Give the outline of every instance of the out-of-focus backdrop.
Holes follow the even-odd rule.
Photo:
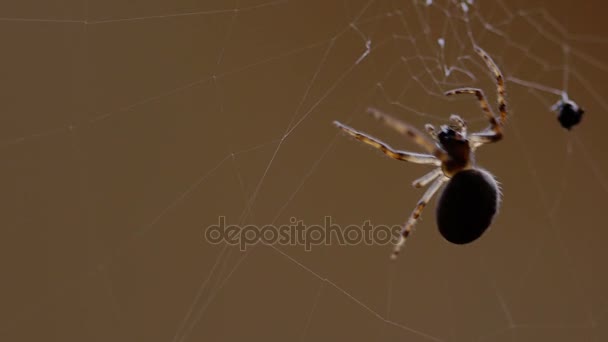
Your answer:
[[[1,281],[0,336],[3,341],[391,341],[604,341],[608,339],[607,250],[608,168],[605,134],[608,117],[608,29],[603,1],[492,1],[285,0],[175,1],[30,0],[0,4],[0,228]],[[457,246],[445,242],[436,230],[432,200],[397,262],[389,262],[390,246],[376,243],[316,245],[307,251],[303,244],[256,244],[241,252],[237,246],[205,240],[205,233],[224,216],[226,224],[257,227],[301,221],[305,226],[322,225],[326,216],[343,229],[349,225],[401,225],[424,192],[409,185],[430,168],[392,160],[338,132],[331,121],[339,120],[378,137],[399,148],[420,151],[418,147],[364,114],[371,105],[417,126],[444,124],[451,113],[460,113],[475,131],[487,126],[477,103],[471,95],[446,100],[441,93],[457,86],[482,87],[495,108],[495,81],[473,49],[474,43],[482,47],[495,59],[507,78],[509,114],[504,141],[478,150],[477,163],[492,172],[500,182],[505,199],[491,229],[473,245]],[[563,91],[587,110],[583,121],[570,132],[561,128],[550,109]]]

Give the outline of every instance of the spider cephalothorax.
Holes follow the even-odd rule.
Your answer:
[[[470,167],[472,163],[472,156],[470,143],[466,136],[466,123],[459,117],[453,114],[451,118],[452,124],[450,125],[441,125],[441,131],[435,136],[442,149],[447,153],[447,160],[444,161],[442,167],[444,174],[449,177],[462,170]],[[427,130],[431,130],[431,126],[427,125]]]
[[[500,193],[497,183],[489,172],[476,167],[474,160],[474,150],[484,144],[496,142],[502,139],[502,128],[507,117],[507,104],[505,98],[504,79],[501,72],[489,55],[476,46],[475,51],[481,56],[497,80],[498,106],[500,115],[496,116],[489,106],[481,89],[473,88],[461,88],[448,91],[444,94],[448,96],[459,94],[475,94],[490,125],[485,131],[467,134],[466,122],[457,115],[451,115],[448,125],[442,125],[438,133],[432,125],[427,124],[425,128],[430,137],[423,134],[414,127],[376,109],[367,109],[370,114],[390,127],[412,139],[417,145],[426,150],[426,154],[397,150],[375,138],[336,121],[335,125],[345,132],[359,140],[378,149],[391,158],[421,164],[433,165],[437,167],[413,182],[414,188],[430,185],[410,215],[403,228],[401,234],[391,257],[396,258],[422,212],[433,195],[446,183],[448,183],[439,199],[436,214],[439,231],[446,240],[458,244],[470,243],[480,237],[490,225],[500,203]]]

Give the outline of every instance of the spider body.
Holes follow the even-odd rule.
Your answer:
[[[426,150],[426,154],[399,150],[395,149],[378,139],[336,121],[333,123],[341,130],[360,141],[377,149],[393,159],[420,164],[435,165],[434,169],[413,182],[413,186],[418,188],[429,185],[426,191],[416,205],[402,229],[391,258],[396,258],[423,210],[433,196],[443,185],[448,183],[437,203],[436,219],[439,230],[445,239],[456,244],[464,244],[474,241],[482,235],[490,225],[498,209],[500,202],[500,190],[493,176],[489,172],[475,167],[474,152],[479,146],[500,141],[503,135],[502,129],[507,117],[507,107],[503,75],[489,55],[479,47],[475,47],[475,51],[481,57],[496,79],[499,116],[495,115],[486,100],[482,90],[475,88],[461,88],[448,91],[444,95],[472,94],[476,96],[482,110],[490,124],[486,130],[468,134],[466,122],[458,115],[451,115],[448,125],[442,125],[437,133],[432,125],[428,124],[424,127],[430,138],[412,126],[371,107],[367,110],[372,116],[398,132],[411,138],[417,145]]]
[[[436,212],[436,220],[439,231],[446,240],[455,244],[466,244],[476,240],[485,232],[490,225],[500,205],[500,193],[498,185],[490,173],[481,169],[469,169],[460,171],[451,177],[437,201]]]

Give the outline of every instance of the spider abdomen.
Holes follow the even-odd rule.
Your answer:
[[[445,187],[437,202],[436,217],[437,225],[442,236],[447,240],[455,244],[464,244],[469,243],[477,239],[486,231],[498,209],[500,202],[500,191],[498,185],[491,174],[484,170],[478,169],[462,170],[455,174]]]

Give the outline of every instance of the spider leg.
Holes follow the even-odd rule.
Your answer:
[[[423,187],[427,185],[434,180],[443,172],[441,168],[436,168],[419,178],[415,180],[412,184],[415,188],[419,188]]]
[[[417,144],[423,148],[429,153],[441,160],[446,160],[448,156],[446,152],[441,149],[434,141],[421,133],[418,129],[379,110],[374,108],[368,108],[368,113],[372,115],[372,116],[398,132],[409,137]]]
[[[445,95],[449,96],[461,94],[474,94],[477,98],[483,111],[486,115],[490,122],[490,127],[493,132],[497,134],[501,134],[501,126],[497,120],[495,115],[489,106],[487,101],[482,90],[475,88],[458,88],[446,92]]]
[[[337,121],[334,121],[334,124],[343,131],[347,133],[362,142],[382,151],[383,153],[392,158],[398,160],[406,161],[419,164],[430,164],[438,166],[441,165],[441,161],[432,155],[397,150],[385,143],[367,134],[356,130]]]
[[[425,124],[425,130],[434,140],[438,140],[437,135],[435,127],[431,124],[427,124],[429,123]]]
[[[498,107],[500,114],[500,126],[504,125],[507,117],[507,103],[505,98],[506,96],[506,91],[504,82],[504,78],[501,71],[491,57],[484,50],[477,46],[474,47],[474,48],[478,55],[481,56],[488,67],[491,70],[495,77],[497,82],[497,97]]]
[[[496,142],[502,139],[502,134],[490,131],[483,132],[478,132],[470,134],[468,137],[474,149],[484,144]]]
[[[445,177],[440,177],[434,181],[424,194],[420,200],[419,200],[417,205],[410,215],[405,225],[401,230],[401,234],[397,243],[394,248],[391,259],[395,260],[398,256],[407,238],[410,234],[415,224],[419,218],[423,210],[429,201],[432,197],[439,189],[444,183],[448,179]]]

